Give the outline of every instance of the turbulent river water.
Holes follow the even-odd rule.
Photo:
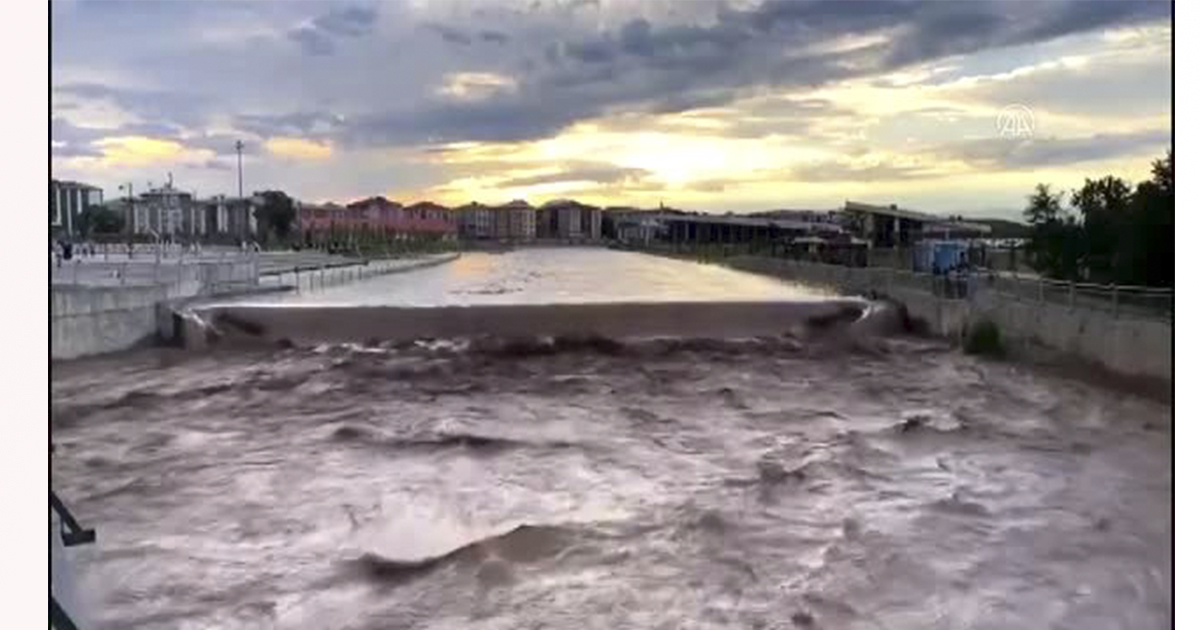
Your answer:
[[[98,628],[618,628],[1166,628],[1171,620],[1170,407],[1040,370],[967,357],[939,342],[898,336],[851,345],[817,333],[802,339],[427,343],[400,346],[184,351],[155,349],[55,365],[53,376],[54,485],[82,520],[99,530],[96,545],[71,549],[78,572],[81,613]]]

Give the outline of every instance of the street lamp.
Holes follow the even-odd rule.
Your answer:
[[[127,183],[118,186],[119,190],[125,191],[127,202],[126,206],[128,215],[127,217],[131,231],[136,233],[137,229],[136,212],[133,206],[133,187],[132,183]]]
[[[244,143],[240,140],[235,141],[235,149],[237,153],[238,171],[238,186],[239,200],[243,198],[242,166],[242,151],[244,147]]]

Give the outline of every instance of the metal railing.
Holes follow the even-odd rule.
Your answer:
[[[1107,312],[1116,317],[1126,316],[1173,320],[1174,300],[1173,289],[1136,286],[1111,285],[1069,282],[1037,277],[1000,275],[989,278],[989,285],[999,293],[1021,301],[1043,304],[1055,304],[1073,309],[1080,308]]]
[[[381,275],[412,269],[439,262],[436,257],[425,260],[410,258],[356,260],[341,262],[296,266],[291,269],[272,269],[261,274],[260,287],[289,287],[298,292],[320,290]]]
[[[49,493],[50,507],[53,514],[58,517],[63,547],[71,547],[79,545],[95,543],[96,537],[95,530],[82,527],[71,512],[62,502],[52,489]],[[49,595],[49,619],[51,628],[59,630],[77,630],[78,626],[70,616],[67,611],[63,609],[55,597],[52,589]]]
[[[1173,321],[1174,289],[1136,286],[1068,282],[1027,275],[1018,275],[987,271],[975,271],[966,273],[934,274],[886,266],[853,267],[787,256],[776,250],[774,256],[770,247],[703,245],[694,248],[679,244],[656,244],[637,249],[648,252],[688,257],[703,261],[716,261],[748,256],[792,268],[785,275],[806,281],[834,286],[841,290],[864,293],[875,291],[887,293],[894,289],[922,290],[947,299],[970,299],[982,288],[1019,301],[1064,306],[1071,309],[1088,309],[1116,316]]]
[[[60,532],[64,547],[70,547],[85,544],[90,544],[95,542],[96,537],[94,529],[86,529],[81,526],[71,513],[51,489],[49,496],[51,510],[58,516],[60,523]]]
[[[56,287],[111,288],[139,287],[143,288],[164,287],[169,297],[182,297],[200,295],[212,295],[257,286],[259,279],[259,261],[254,255],[231,254],[227,256],[191,257],[158,260],[148,259],[103,262],[96,257],[85,260],[74,259],[51,267],[51,286]]]

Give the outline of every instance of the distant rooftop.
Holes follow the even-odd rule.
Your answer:
[[[375,205],[402,207],[402,204],[393,201],[383,196],[376,195],[346,204],[348,208],[357,208]]]
[[[67,180],[59,180],[51,179],[51,184],[64,188],[77,188],[89,190],[101,190],[101,188],[85,183]]]
[[[937,221],[942,221],[946,219],[932,214],[900,208],[894,204],[886,206],[874,205],[850,201],[845,201],[845,212],[860,212],[901,218],[924,222]]]
[[[745,215],[726,215],[692,214],[683,215],[666,213],[658,213],[661,219],[665,221],[675,221],[756,227],[769,227],[774,226],[782,229],[797,230],[842,232],[841,226],[827,222],[821,222],[790,219],[778,219]]]

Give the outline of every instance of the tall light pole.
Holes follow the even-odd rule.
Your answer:
[[[242,166],[242,151],[244,147],[244,143],[240,139],[235,142],[235,148],[237,153],[238,171],[238,185],[239,199],[243,199]]]
[[[240,216],[244,210],[247,224],[243,231],[250,231],[250,214],[245,206],[243,192],[242,157],[242,151],[245,145],[240,139],[235,141],[235,149],[237,153],[238,181],[238,192],[239,208],[238,212]]]
[[[136,211],[133,204],[133,187],[132,183],[118,185],[118,189],[126,193],[126,209],[128,214],[126,227],[132,233],[136,233],[137,223]]]

